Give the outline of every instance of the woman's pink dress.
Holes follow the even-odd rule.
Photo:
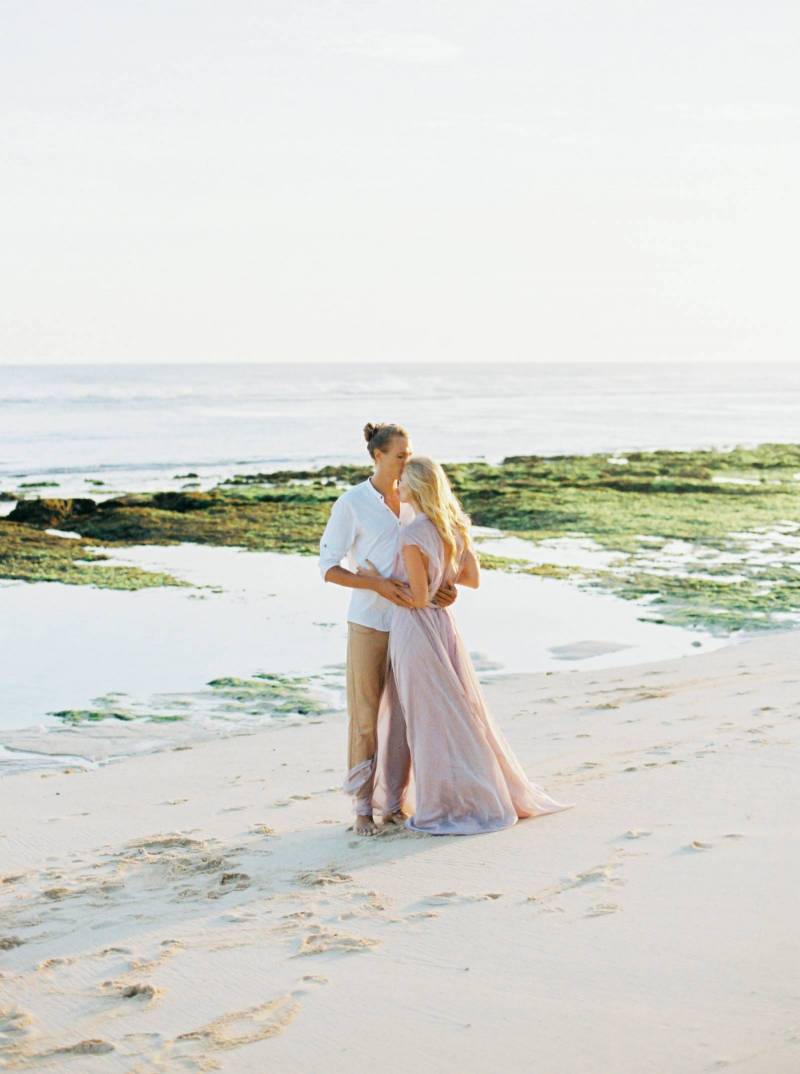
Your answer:
[[[515,824],[518,818],[552,813],[572,807],[555,801],[541,788],[529,781],[486,707],[472,663],[449,608],[440,609],[431,604],[419,610],[394,607],[389,639],[389,667],[378,719],[378,743],[374,800],[377,810],[386,815],[413,802],[413,813],[405,827],[434,834],[473,834],[495,831]],[[406,544],[417,544],[428,558],[429,600],[445,582],[453,582],[461,567],[446,563],[444,545],[433,523],[421,513],[401,531],[393,577],[408,582],[402,550]]]

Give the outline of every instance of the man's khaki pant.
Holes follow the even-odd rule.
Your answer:
[[[377,716],[386,678],[389,633],[349,622],[347,650],[347,704],[349,721],[348,732],[348,780],[352,785],[355,796],[356,813],[371,816],[377,734]]]

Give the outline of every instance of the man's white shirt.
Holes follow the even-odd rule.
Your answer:
[[[368,567],[367,560],[385,577],[391,577],[397,548],[400,528],[414,519],[415,512],[411,505],[401,502],[399,519],[394,513],[368,478],[344,493],[334,504],[320,543],[320,572],[323,579],[332,566],[343,565],[355,572],[359,566]],[[389,630],[394,605],[370,589],[352,589],[347,621],[384,631]]]

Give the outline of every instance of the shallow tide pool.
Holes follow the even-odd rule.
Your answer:
[[[347,590],[321,582],[315,558],[186,544],[178,546],[141,546],[111,551],[114,561],[167,572],[192,583],[196,588],[161,588],[127,592],[48,583],[5,582],[0,585],[0,640],[5,668],[4,703],[0,712],[0,734],[13,728],[64,729],[48,712],[91,709],[98,699],[108,695],[141,715],[182,706],[185,721],[217,726],[222,734],[253,724],[252,716],[239,718],[235,707],[221,719],[219,707],[206,702],[209,681],[223,677],[248,678],[259,673],[310,677],[310,689],[330,708],[343,708]],[[479,591],[462,589],[453,611],[482,678],[500,673],[610,667],[676,657],[721,647],[727,641],[703,633],[638,621],[647,606],[607,595],[583,592],[562,580],[484,571]]]

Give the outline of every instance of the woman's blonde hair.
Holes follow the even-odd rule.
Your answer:
[[[464,547],[472,547],[470,535],[470,520],[453,491],[441,465],[428,457],[415,455],[406,463],[403,473],[411,492],[422,511],[433,523],[444,543],[446,556],[450,563],[455,565],[459,554],[457,539],[461,538]]]

